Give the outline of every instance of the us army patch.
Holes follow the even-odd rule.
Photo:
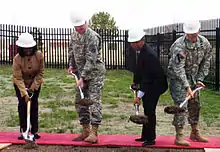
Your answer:
[[[176,63],[180,63],[182,59],[186,58],[185,57],[185,55],[184,51],[180,51],[177,55]]]

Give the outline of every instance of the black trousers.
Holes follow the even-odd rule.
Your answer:
[[[141,138],[148,141],[152,141],[156,139],[156,108],[160,95],[160,93],[152,88],[147,91],[146,90],[145,94],[142,99],[143,102],[144,114],[148,116],[148,123],[147,125],[143,125],[142,129],[142,133]]]
[[[16,90],[16,95],[18,99],[18,111],[19,115],[20,129],[20,133],[23,129],[23,131],[26,131],[27,125],[27,105],[24,98],[21,97],[20,91],[16,85],[14,83],[15,92]],[[31,133],[34,134],[38,132],[38,99],[40,91],[40,86],[39,88],[36,92],[35,90],[33,97],[31,99],[32,102],[31,103],[30,117],[31,129]]]

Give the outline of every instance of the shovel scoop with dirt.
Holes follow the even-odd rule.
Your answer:
[[[129,120],[136,124],[147,124],[148,122],[148,117],[145,115],[140,115],[139,112],[139,105],[137,104],[135,104],[135,115],[131,115],[129,118]]]
[[[169,106],[165,107],[164,112],[168,114],[173,114],[182,113],[186,111],[187,110],[186,107],[183,106],[187,103],[187,101],[192,98],[189,96],[187,97],[186,98],[180,105],[181,106]],[[204,87],[199,87],[194,90],[193,91],[193,95],[198,91],[202,89]]]
[[[135,114],[130,116],[129,119],[131,121],[136,124],[147,124],[148,122],[148,117],[145,115],[140,115],[139,112],[139,104],[136,104],[134,105],[135,109]],[[130,85],[130,88],[133,92],[134,96],[134,100],[135,99],[137,95],[136,90],[133,90]]]
[[[87,106],[94,104],[93,103],[90,99],[85,97],[83,92],[80,86],[77,88],[79,89],[81,98],[79,102],[80,105]],[[73,73],[72,72],[72,75],[75,79],[77,83],[79,81],[77,75]]]

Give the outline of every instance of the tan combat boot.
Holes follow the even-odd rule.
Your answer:
[[[183,132],[183,128],[181,127],[175,127],[176,131],[176,138],[174,142],[175,145],[188,146],[190,146],[190,143],[188,141],[184,140]]]
[[[199,128],[197,124],[195,125],[191,125],[192,130],[190,135],[190,139],[194,141],[201,142],[208,142],[208,139],[206,138],[201,136],[198,128]]]
[[[90,125],[88,124],[82,124],[83,129],[81,134],[75,138],[71,140],[74,141],[82,141],[88,137],[90,132]]]
[[[84,141],[92,143],[97,143],[98,141],[98,134],[97,136],[98,125],[92,125],[92,128],[89,135]]]

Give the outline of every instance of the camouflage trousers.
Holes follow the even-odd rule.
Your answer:
[[[104,86],[104,76],[98,76],[95,78],[90,80],[85,83],[85,87],[83,89],[84,96],[90,99],[93,103],[92,105],[88,106],[81,105],[79,104],[79,100],[81,99],[79,90],[78,88],[76,89],[75,106],[77,112],[79,116],[80,125],[81,124],[94,124],[99,125],[101,124],[102,116],[102,102],[101,98],[102,94],[102,89]]]
[[[186,122],[186,118],[188,117],[188,121],[190,125],[198,124],[199,121],[200,109],[199,92],[197,92],[196,94],[195,92],[195,97],[192,99],[188,100],[188,103],[184,105],[189,110],[184,113],[175,114],[173,120],[172,125],[180,127],[182,127],[184,126]],[[186,96],[186,91],[182,84],[179,82],[170,80],[170,88],[171,96],[173,100],[175,105],[178,106],[185,100]],[[194,89],[193,87],[192,89]]]

